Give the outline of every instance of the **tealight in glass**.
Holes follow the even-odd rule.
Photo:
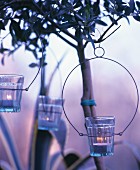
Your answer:
[[[22,93],[22,90],[24,81],[24,77],[22,75],[18,75],[2,74],[4,75],[0,75],[0,112],[20,112],[20,105]]]
[[[54,131],[58,130],[61,118],[62,110],[62,104],[63,100],[61,99],[50,99],[49,97],[45,96],[39,96],[38,101],[38,129],[43,130],[56,130]]]
[[[115,118],[111,116],[101,116],[97,117],[86,117],[85,122],[86,120],[86,124],[87,130],[89,143],[90,149],[90,155],[93,156],[98,156],[96,157],[103,156],[108,156],[113,155],[114,151],[114,134],[115,122]]]

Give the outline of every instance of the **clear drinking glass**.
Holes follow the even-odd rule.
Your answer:
[[[63,100],[61,99],[50,99],[49,97],[45,96],[39,96],[38,101],[38,129],[43,130],[58,130],[60,121],[61,119],[62,110],[62,106]]]
[[[0,75],[0,112],[20,112],[20,105],[22,93],[22,90],[24,81],[24,77],[22,75],[18,75],[2,74],[4,75]]]
[[[108,156],[113,155],[114,151],[114,134],[115,122],[115,118],[112,116],[100,116],[98,117],[86,117],[85,122],[86,120],[86,124],[87,130],[89,143],[90,149],[90,155],[93,156]]]

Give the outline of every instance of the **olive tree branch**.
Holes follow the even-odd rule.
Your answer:
[[[62,32],[77,42],[76,37],[70,33],[70,32],[65,29],[65,30],[60,27],[60,25],[54,22],[52,18],[51,20],[50,16],[49,18],[46,13],[42,10],[41,9],[34,1],[31,1],[30,3],[32,3],[37,11],[45,17],[43,18],[46,18],[51,24],[57,28]],[[14,4],[18,2],[18,3],[22,2],[23,5],[26,1],[27,2],[29,3],[29,1],[30,0],[14,0],[10,2],[5,4],[2,6],[0,6],[0,10],[4,10],[2,9],[10,5]],[[59,34],[56,34],[60,37],[66,42],[73,47],[76,48],[76,46],[68,40],[67,40]]]
[[[71,46],[76,49],[78,47],[72,43],[61,35],[57,32],[53,33],[56,34],[56,35],[67,43]]]
[[[62,29],[61,28],[58,24],[53,21],[53,19],[51,19],[51,18],[47,16],[48,15],[44,13],[37,4],[32,1],[33,4],[42,15],[53,25],[65,34],[70,37],[74,40],[76,41],[76,40],[75,36],[71,34],[71,33],[66,30]]]
[[[111,22],[113,23],[106,29],[107,30],[103,32],[103,33],[98,40],[95,40],[95,43],[99,43],[103,41],[115,32],[120,26],[108,36],[105,38],[104,37],[106,34],[116,23],[118,21],[123,17],[121,16],[119,16],[118,19],[117,18],[115,22]]]

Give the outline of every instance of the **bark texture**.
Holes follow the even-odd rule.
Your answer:
[[[91,71],[90,64],[89,60],[86,60],[84,52],[84,47],[82,41],[78,43],[77,51],[80,63],[81,63],[81,69],[83,85],[83,94],[81,100],[88,100],[93,99],[94,101],[93,89],[92,82]],[[95,106],[82,106],[83,108],[85,118],[86,117],[93,116],[93,117],[97,115],[96,114]],[[97,170],[104,170],[106,169],[104,163],[103,158],[99,157],[93,157],[97,168]]]

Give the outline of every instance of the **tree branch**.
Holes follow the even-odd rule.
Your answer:
[[[70,37],[74,40],[76,41],[75,35],[74,37],[70,32],[69,32],[66,30],[61,29],[61,27],[50,18],[47,16],[48,15],[44,13],[39,7],[36,3],[32,2],[33,4],[42,15],[44,15],[45,19],[46,17],[48,21],[57,28],[65,34]]]
[[[123,16],[119,16],[117,20],[114,22],[112,22],[112,23],[107,29],[100,37],[99,39],[94,41],[95,43],[99,43],[105,40],[107,38],[103,39],[107,32],[114,26],[116,22],[120,20],[122,17]],[[113,31],[113,33],[114,33],[114,32]]]
[[[32,0],[29,2],[29,0],[14,0],[10,2],[5,4],[4,5],[0,7],[0,11],[1,10],[9,5],[11,5],[17,3],[17,2],[20,3],[24,4],[25,2],[32,3],[36,10],[42,15],[53,25],[57,28],[62,32],[68,36],[70,37],[77,42],[75,36],[70,33],[69,31],[61,29],[61,28],[58,24],[53,21],[54,20],[47,16],[49,14],[47,14],[42,10],[40,8],[36,3]],[[70,42],[69,43],[70,44],[73,46]],[[68,41],[66,42],[68,43]]]
[[[55,34],[68,44],[74,48],[75,48],[76,50],[77,46],[73,44],[73,43],[69,41],[57,32],[53,33]]]
[[[101,40],[103,41],[107,39],[109,37],[120,28],[121,24],[120,26],[116,28],[113,32],[110,33],[112,34],[110,34],[106,37],[103,39]]]

